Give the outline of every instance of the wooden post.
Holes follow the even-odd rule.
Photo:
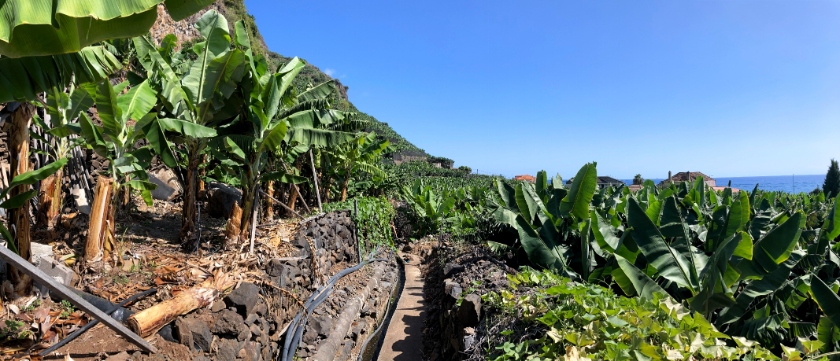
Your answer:
[[[316,197],[318,205],[319,212],[322,212],[322,201],[321,201],[319,189],[318,184],[318,178],[314,162],[314,158],[312,149],[310,147],[309,153],[311,166],[313,177],[314,185],[316,193]]]
[[[113,189],[113,179],[100,175],[97,181],[90,217],[90,221],[85,249],[85,257],[88,262],[95,262],[102,259],[105,240],[108,236],[113,225],[111,205],[111,196]]]
[[[29,158],[30,140],[30,133],[29,128],[35,107],[27,103],[20,103],[17,109],[12,113],[10,125],[7,131],[11,170],[10,182],[17,176],[31,170]],[[9,210],[8,222],[12,229],[15,244],[19,255],[27,261],[31,261],[30,202],[26,201],[20,208]],[[10,265],[9,270],[9,275],[17,294],[28,294],[32,284],[31,278]],[[8,196],[13,197],[31,190],[29,185],[20,185],[10,191]]]
[[[252,209],[253,209],[251,218],[250,243],[249,254],[253,254],[255,235],[256,227],[258,220],[259,200],[259,196],[260,190],[258,185],[254,188],[258,191],[254,193],[254,198]]]

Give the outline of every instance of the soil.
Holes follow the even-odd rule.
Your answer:
[[[257,229],[253,254],[248,254],[249,244],[224,245],[223,231],[225,220],[211,218],[201,214],[201,247],[197,252],[189,254],[182,252],[178,238],[181,220],[180,204],[155,200],[153,207],[147,207],[142,201],[136,200],[137,207],[126,216],[118,217],[115,247],[104,263],[89,265],[75,255],[82,255],[86,236],[87,218],[84,214],[65,212],[59,226],[53,231],[33,231],[33,242],[50,243],[55,254],[55,259],[73,269],[78,276],[73,287],[116,303],[144,290],[156,288],[157,292],[126,307],[136,312],[171,298],[180,291],[196,285],[226,285],[227,291],[240,282],[264,283],[264,274],[260,268],[270,259],[289,256],[294,249],[290,242],[297,228],[297,222],[282,222],[271,227]],[[91,320],[83,312],[74,310],[56,300],[33,297],[16,297],[9,290],[9,283],[2,286],[3,301],[0,313],[0,334],[10,331],[10,322],[20,326],[17,336],[0,346],[0,359],[40,359],[37,353],[55,343]],[[63,359],[67,354],[74,360],[101,360],[110,355],[122,352],[134,353],[139,349],[100,324],[44,359]],[[187,346],[166,341],[157,334],[148,339],[160,352],[153,356],[134,355],[132,359],[154,359],[191,360]]]

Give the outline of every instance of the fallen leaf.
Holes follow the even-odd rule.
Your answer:
[[[49,308],[45,307],[39,307],[34,314],[34,319],[38,322],[42,322],[50,316],[49,313]]]
[[[43,341],[47,341],[48,344],[52,344],[52,340],[53,338],[57,338],[58,334],[54,331],[51,329],[49,329],[43,334],[42,339]]]

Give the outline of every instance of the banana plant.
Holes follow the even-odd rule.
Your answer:
[[[171,17],[177,22],[211,4],[212,0],[160,0],[86,1],[22,0],[8,0],[0,3],[0,51],[1,55],[13,58],[72,53],[80,51],[84,47],[107,39],[128,38],[141,35],[149,31],[157,19],[158,4],[164,3]]]
[[[628,295],[651,297],[653,293],[665,293],[679,300],[685,300],[693,311],[700,312],[731,333],[767,340],[767,334],[757,332],[785,319],[768,308],[763,310],[751,308],[765,301],[767,296],[782,289],[792,270],[806,253],[796,249],[804,222],[803,214],[797,211],[776,219],[776,223],[765,224],[760,220],[762,230],[756,240],[749,231],[756,219],[750,220],[751,207],[746,192],[742,192],[729,206],[723,205],[723,229],[716,233],[688,224],[686,215],[697,211],[698,204],[691,201],[678,202],[676,195],[670,195],[664,202],[661,217],[646,213],[637,200],[629,197],[627,207],[628,234],[640,251],[634,261],[616,253],[615,257],[619,267],[612,271],[613,278]],[[697,201],[699,193],[689,189],[687,197]],[[713,244],[715,248],[703,250],[704,245]],[[655,224],[654,219],[659,219],[660,227]]]
[[[157,114],[152,112],[157,100],[155,92],[147,80],[132,86],[127,81],[114,86],[108,81],[102,81],[95,88],[89,87],[95,94],[94,98],[98,116],[103,126],[96,125],[85,112],[81,112],[79,128],[87,147],[92,149],[100,156],[109,160],[109,175],[113,177],[114,189],[129,187],[139,190],[146,204],[152,205],[151,190],[155,190],[155,185],[149,181],[146,170],[150,166],[152,151],[150,146],[137,147],[138,142],[148,137],[148,131],[154,126]]]
[[[120,69],[122,65],[115,57],[100,46],[85,47],[74,54],[34,56],[21,58],[0,57],[0,102],[21,101],[12,114],[10,127],[7,132],[7,145],[11,149],[12,177],[16,178],[30,171],[28,161],[30,138],[29,127],[35,113],[35,106],[29,102],[35,101],[44,102],[39,94],[54,87],[63,87],[74,82],[78,84],[100,80]],[[20,256],[28,260],[30,256],[30,230],[29,207],[25,202],[20,208],[11,208],[9,214],[9,223],[13,229],[14,243]],[[24,292],[31,288],[31,280],[16,269],[10,267],[10,277],[15,284],[15,289]],[[30,184],[21,184],[8,190],[12,198],[28,193]],[[13,109],[16,105],[7,105],[7,109]],[[5,3],[0,8],[9,4]]]
[[[72,84],[65,90],[54,87],[47,93],[46,111],[50,118],[42,120],[36,114],[33,118],[40,128],[44,130],[45,136],[40,140],[50,148],[47,155],[54,160],[72,157],[71,153],[74,148],[83,144],[84,138],[75,137],[81,129],[77,120],[80,113],[92,107],[94,102],[93,98],[84,87],[78,87]],[[62,193],[61,181],[65,169],[61,167],[55,173],[55,181],[52,186],[41,190],[47,192],[48,199],[41,205],[49,208],[41,211],[45,217],[49,228],[53,227],[60,210],[64,197]],[[33,133],[32,138],[39,138],[40,136]]]
[[[311,147],[332,147],[350,140],[353,134],[327,128],[333,125],[344,124],[351,118],[349,114],[331,109],[329,99],[335,90],[332,82],[322,83],[297,95],[292,85],[297,75],[306,65],[301,59],[294,58],[274,74],[268,71],[263,58],[250,57],[249,77],[241,83],[240,92],[245,101],[238,122],[231,127],[238,130],[224,138],[224,146],[231,160],[241,165],[239,169],[240,183],[243,190],[243,215],[240,226],[243,233],[252,221],[253,208],[257,201],[259,185],[264,182],[272,181],[297,185],[307,181],[287,165]],[[273,169],[269,169],[268,165],[274,165]]]
[[[409,204],[419,217],[423,224],[418,225],[423,232],[440,233],[444,223],[451,220],[454,216],[455,211],[456,199],[449,194],[434,191],[430,186],[424,185],[422,179],[417,178],[411,186],[405,185],[401,188],[401,198]]]
[[[39,99],[39,94],[49,91],[54,87],[63,88],[72,83],[79,84],[97,82],[122,68],[122,63],[102,46],[88,46],[73,54],[36,56],[21,58],[0,57],[0,102],[19,101],[33,101]]]
[[[187,154],[180,238],[188,246],[195,239],[199,165],[209,141],[218,135],[214,128],[230,123],[240,111],[244,103],[240,96],[233,96],[248,69],[248,60],[251,56],[250,44],[242,21],[237,22],[235,38],[232,43],[226,18],[213,10],[209,10],[197,21],[196,26],[201,36],[199,43],[176,56],[169,41],[157,49],[148,37],[134,38],[134,46],[137,52],[139,63],[146,72],[145,76],[158,95],[162,117],[152,122],[147,134],[147,138],[163,162],[173,168],[178,164],[171,143],[183,144]]]
[[[384,178],[385,174],[378,165],[382,155],[389,147],[390,142],[386,139],[377,139],[375,132],[357,134],[355,139],[332,149],[329,153],[331,157],[330,162],[335,172],[344,178],[340,187],[341,201],[346,201],[348,186],[353,175],[362,172],[367,173]]]
[[[535,266],[553,270],[570,277],[588,279],[595,267],[592,243],[596,241],[591,236],[590,205],[597,190],[597,164],[593,162],[585,165],[579,170],[569,190],[564,187],[560,178],[556,177],[549,186],[545,171],[538,173],[536,188],[529,183],[521,182],[513,186],[499,180],[494,180],[499,206],[494,213],[494,217],[501,223],[509,226],[516,230],[519,236],[517,247],[521,247],[527,255],[530,262]]]
[[[146,203],[152,205],[151,191],[156,188],[155,184],[149,181],[147,171],[153,158],[150,146],[136,147],[140,141],[148,138],[149,130],[154,126],[157,113],[151,112],[157,101],[156,93],[147,80],[135,85],[130,86],[127,81],[116,86],[105,80],[89,91],[96,94],[94,98],[98,116],[103,126],[95,125],[86,112],[82,112],[80,119],[80,131],[85,140],[87,147],[92,149],[100,156],[108,160],[110,167],[107,173],[110,177],[100,175],[97,185],[98,190],[94,199],[86,248],[86,258],[90,261],[99,260],[109,241],[113,241],[114,217],[119,189],[128,197],[132,189],[137,189]],[[126,93],[122,91],[130,87]]]
[[[7,197],[12,189],[18,186],[25,186],[34,184],[39,181],[43,180],[52,175],[64,166],[67,162],[67,158],[62,158],[54,161],[45,166],[33,171],[29,171],[21,174],[12,179],[8,187],[4,189],[0,190],[0,208],[10,210],[19,208],[27,202],[38,193],[34,190],[30,190],[11,197]],[[6,227],[0,222],[0,237],[7,242],[8,247],[18,254],[20,246]],[[28,245],[23,246],[28,247]]]

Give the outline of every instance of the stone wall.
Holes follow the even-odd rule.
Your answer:
[[[337,211],[302,221],[298,232],[291,242],[298,253],[290,257],[270,259],[264,266],[265,277],[262,283],[243,283],[212,306],[178,318],[174,323],[173,333],[176,341],[188,348],[191,360],[273,360],[282,349],[290,322],[301,311],[303,303],[331,277],[342,270],[358,264],[358,248],[353,235],[354,227],[349,211]],[[298,359],[308,359],[332,331],[334,319],[349,295],[354,296],[357,290],[369,282],[373,267],[369,265],[339,281],[333,293],[309,318],[297,355]],[[349,340],[355,341],[369,333],[381,318],[382,293],[387,294],[395,273],[393,258],[391,256],[381,281],[375,281],[382,292],[372,292],[366,303],[367,307],[354,323],[356,327],[349,333]],[[136,353],[131,357],[136,360],[158,360],[167,359],[163,354],[146,355]]]
[[[434,245],[426,261],[425,277],[427,281],[424,291],[428,310],[424,333],[424,359],[435,360],[467,360],[474,354],[480,355],[483,351],[482,346],[478,342],[486,332],[482,321],[486,316],[487,308],[482,304],[481,295],[491,291],[497,292],[507,286],[506,272],[515,272],[479,246],[470,246],[468,250],[462,250],[448,242]]]
[[[399,165],[403,163],[414,161],[426,161],[427,157],[424,155],[405,155],[401,153],[395,153],[393,156],[393,160],[396,165]]]

